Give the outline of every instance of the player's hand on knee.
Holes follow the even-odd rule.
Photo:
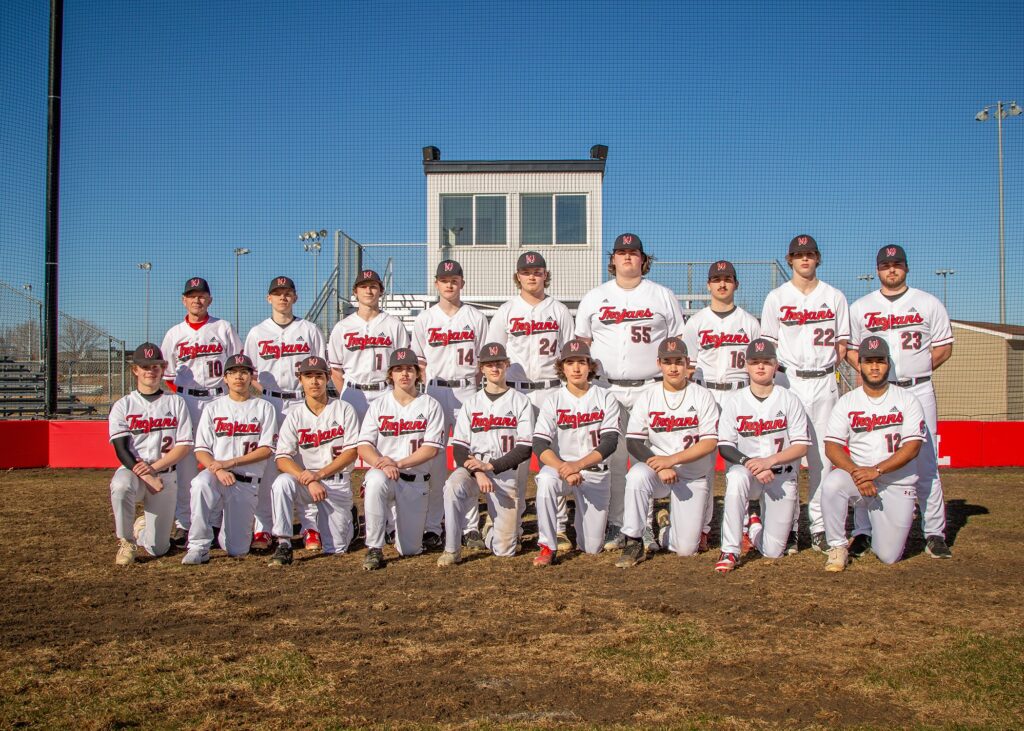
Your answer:
[[[399,471],[397,467],[393,464],[380,468],[384,473],[387,478],[391,480],[395,480],[399,479]]]
[[[132,472],[137,476],[142,477],[155,474],[155,472],[149,464],[139,459],[132,468]]]
[[[665,456],[653,456],[647,460],[646,464],[654,471],[660,474],[663,471],[671,469],[673,467],[672,460]]]
[[[313,481],[307,486],[309,490],[310,496],[314,503],[318,503],[323,501],[326,499],[327,495],[326,491],[322,484],[318,481]]]
[[[221,467],[217,472],[214,473],[220,483],[225,486],[232,486],[236,481],[234,474]]]
[[[881,474],[875,467],[857,467],[850,473],[855,483],[859,484],[863,482],[871,482]]]
[[[673,484],[678,480],[678,476],[675,470],[670,468],[666,468],[657,471],[657,474],[663,483],[668,484]]]
[[[373,466],[378,469],[384,470],[388,467],[396,467],[395,461],[390,458],[391,457],[382,456]]]
[[[492,493],[494,490],[494,484],[485,472],[476,472],[476,480],[479,488],[482,493]]]
[[[469,457],[464,464],[465,468],[469,471],[480,471],[487,470],[483,462],[475,457]]]
[[[754,458],[747,461],[745,465],[750,472],[754,475],[757,476],[766,470],[770,471],[772,466],[771,462],[767,459],[763,458]]]
[[[766,485],[771,483],[774,478],[774,474],[770,468],[759,472],[755,475],[755,479],[760,483]]]
[[[317,480],[317,475],[313,472],[305,468],[300,474],[298,478],[301,485],[308,486],[313,482]]]
[[[583,480],[581,473],[575,472],[565,477],[565,480],[569,485],[574,487],[582,484]]]
[[[574,460],[573,462],[562,462],[558,469],[559,476],[563,479],[568,479],[572,474],[579,474],[580,468]],[[569,484],[575,484],[574,482]]]
[[[874,481],[863,481],[865,482],[856,483],[857,488],[862,496],[872,497],[877,495],[877,489],[873,482]]]
[[[163,490],[163,483],[157,474],[148,474],[141,477],[142,481],[146,486],[148,491],[152,494],[157,494]]]

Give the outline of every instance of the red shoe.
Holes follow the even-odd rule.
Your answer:
[[[305,550],[318,551],[322,549],[321,537],[318,531],[311,529],[306,529],[302,534]]]
[[[751,541],[747,532],[744,532],[742,536],[741,544],[741,548],[740,550],[742,556],[749,552],[753,549],[753,544]]]
[[[735,554],[722,552],[720,558],[713,569],[719,573],[727,573],[735,569],[739,562],[739,558]]]
[[[707,553],[710,549],[710,532],[702,531],[699,542],[697,550],[698,553]]]
[[[265,551],[270,548],[272,541],[272,536],[266,532],[259,532],[254,534],[251,543],[250,549],[254,551]]]
[[[545,567],[553,565],[556,559],[556,552],[542,543],[540,546],[540,554],[534,559],[533,564],[536,567]]]

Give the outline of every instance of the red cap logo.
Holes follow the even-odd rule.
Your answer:
[[[286,285],[286,278],[284,277],[278,277],[276,281],[277,286],[278,285]]]
[[[535,256],[531,254],[527,254],[525,258],[526,263],[532,264],[535,262],[536,258]]]
[[[631,244],[633,241],[633,237],[629,235],[623,237],[623,243],[627,244]]]
[[[675,351],[677,348],[677,344],[674,340],[670,340],[666,342],[666,350],[671,351]]]
[[[311,366],[315,364],[317,360],[315,356],[310,356],[308,360],[307,361],[307,365]]]
[[[755,350],[758,352],[763,352],[766,345],[762,342],[758,342],[756,343],[755,344]]]
[[[798,243],[801,245],[806,245],[808,242],[808,238],[805,236],[800,236],[802,237],[798,237]]]
[[[498,354],[498,346],[494,345],[496,346],[491,346],[489,349],[489,354],[493,356]]]
[[[444,265],[444,271],[452,271],[453,269],[453,263],[451,262],[445,262]]]
[[[880,343],[878,339],[868,340],[868,348],[873,350],[878,348]]]
[[[398,350],[400,351],[396,351],[396,358],[399,359],[404,359],[406,356],[406,351],[402,350]]]
[[[154,355],[154,349],[150,348],[145,348],[143,352],[144,352],[144,356],[148,358],[152,358]]]
[[[886,254],[889,256],[895,256],[896,254],[896,248],[894,247],[888,247],[886,250]]]
[[[717,263],[717,269],[721,271],[726,269],[726,262],[722,261],[721,261]]]
[[[194,278],[190,280],[189,285],[190,286],[194,287],[198,287],[200,283],[200,281],[198,278]]]
[[[364,270],[362,273],[362,278],[367,279],[371,279],[375,278],[375,277],[374,273],[370,270]]]

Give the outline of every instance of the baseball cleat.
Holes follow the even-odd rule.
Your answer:
[[[204,550],[190,549],[183,558],[181,563],[184,565],[200,565],[208,563],[210,560],[210,555],[208,550]]]
[[[849,560],[847,546],[843,545],[842,546],[830,547],[827,552],[828,558],[824,569],[829,572],[841,572],[845,570]]]
[[[533,561],[533,565],[536,567],[545,567],[550,566],[556,563],[556,552],[545,545],[541,544],[540,547],[540,553]]]
[[[573,551],[573,545],[565,532],[558,532],[556,536],[557,546],[557,550],[566,553]]]
[[[273,555],[268,562],[268,566],[283,566],[292,564],[293,560],[293,552],[290,540],[286,541],[279,541],[276,549]]]
[[[145,529],[146,521],[144,515],[140,515],[135,520],[133,524],[133,535],[136,545],[140,542],[141,536]]]
[[[304,549],[312,551],[318,551],[322,549],[322,543],[320,533],[313,529],[307,529],[303,531],[302,537],[304,544]]]
[[[649,526],[645,528],[641,539],[645,553],[653,553],[661,550],[661,546],[656,538],[652,527]],[[628,537],[626,541],[628,544]]]
[[[272,537],[270,533],[264,532],[258,532],[253,535],[250,547],[250,550],[259,552],[266,551],[271,547],[272,541]]]
[[[457,550],[455,553],[446,551],[439,556],[436,564],[440,567],[446,567],[456,565],[461,562],[461,551]]]
[[[646,552],[642,539],[627,538],[622,553],[615,565],[620,568],[629,568],[638,564],[646,559]]]
[[[493,520],[491,518],[489,514],[485,518],[482,531],[482,536],[485,547],[489,544],[489,540],[494,528]]]
[[[724,574],[733,571],[739,563],[739,558],[736,554],[724,552],[722,552],[719,559],[714,566],[714,570],[718,573]]]
[[[926,553],[933,558],[938,559],[952,559],[952,554],[944,538],[938,535],[927,537],[925,549]]]
[[[821,553],[828,553],[830,549],[824,532],[817,532],[812,534],[812,539],[811,544],[813,549]]]
[[[386,545],[395,545],[395,531],[393,530],[385,533],[385,541]]]
[[[386,564],[382,550],[378,548],[372,548],[368,550],[363,563],[363,569],[369,571],[383,569]]]
[[[793,530],[789,535],[786,545],[785,552],[786,555],[794,555],[798,553],[799,549],[797,533]]]
[[[752,542],[747,531],[745,531],[742,535],[740,551],[740,555],[744,555],[752,551],[754,547]]]
[[[475,549],[486,549],[486,545],[479,530],[472,530],[463,535],[463,545],[468,548]]]
[[[170,541],[171,546],[178,548],[183,548],[187,545],[188,533],[185,529],[177,525],[172,531]]]
[[[432,531],[428,531],[423,534],[422,544],[424,551],[434,551],[442,549],[444,544],[441,535]]]
[[[625,536],[622,534],[620,526],[609,524],[606,529],[605,542],[603,548],[606,551],[612,551],[622,549],[625,544]]]
[[[848,553],[851,558],[859,558],[869,551],[871,546],[871,536],[860,534],[853,537],[848,548]]]
[[[707,553],[710,549],[710,532],[706,531],[702,531],[698,545],[697,552],[700,553]]]
[[[128,565],[133,565],[136,561],[137,549],[137,545],[125,539],[119,539],[119,548],[115,560],[115,564],[123,566]]]
[[[755,514],[750,516],[749,521],[748,529],[744,536],[744,542],[745,551],[757,551],[756,546],[762,535],[763,526],[759,515]]]

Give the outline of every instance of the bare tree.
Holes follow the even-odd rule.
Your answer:
[[[103,341],[99,330],[93,323],[62,317],[59,321],[59,352],[62,360],[82,361],[89,352],[96,349]]]
[[[40,342],[39,324],[33,319],[3,328],[0,332],[0,357],[15,360],[31,360],[39,358]]]

